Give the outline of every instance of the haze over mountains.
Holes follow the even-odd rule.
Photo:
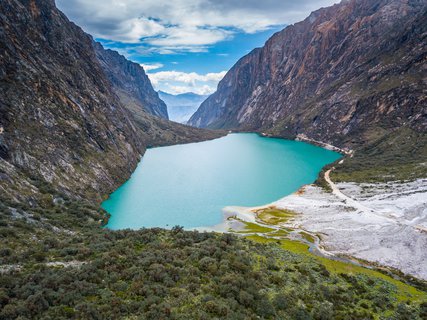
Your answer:
[[[174,95],[159,90],[159,97],[166,103],[169,115],[170,120],[181,123],[186,123],[199,107],[202,102],[209,96],[207,95],[199,95],[191,92]]]

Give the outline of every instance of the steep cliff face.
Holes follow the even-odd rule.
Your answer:
[[[71,22],[56,8],[53,0],[1,0],[0,6],[0,196],[30,203],[44,201],[52,203],[52,194],[61,193],[74,197],[98,201],[130,176],[147,145],[160,145],[211,138],[218,135],[179,125],[149,114],[141,108],[131,113],[120,98],[124,96],[133,97],[135,87],[143,80],[147,93],[147,102],[154,101],[150,107],[154,113],[154,107],[159,101],[157,95],[150,94],[151,86],[141,70],[120,58],[118,66],[114,68],[114,53],[106,52],[109,57],[102,66],[94,50],[92,38]],[[123,79],[133,74],[140,79],[131,87],[121,87]],[[140,102],[145,91],[138,91]]]
[[[427,25],[426,2],[421,0],[350,0],[315,12],[302,22],[288,27],[268,40],[263,48],[257,49],[241,59],[227,74],[220,83],[217,91],[205,101],[189,121],[193,126],[260,131],[291,138],[303,133],[310,138],[327,142],[343,147],[357,148],[387,133],[405,127],[420,133],[427,131],[426,115],[427,111]]]
[[[153,89],[152,85],[143,68],[138,64],[130,61],[115,51],[104,49],[101,44],[94,42],[94,46],[97,57],[102,67],[113,86],[114,91],[120,98],[123,104],[132,112],[141,108],[153,115],[168,119],[168,113],[166,104],[160,99],[158,93]]]
[[[111,86],[97,60],[92,47],[92,39],[55,8],[54,1],[28,0],[5,0],[0,3],[1,20],[0,43],[0,125],[2,132],[0,136],[1,154],[0,163],[2,192],[18,197],[31,197],[32,193],[37,194],[36,180],[44,180],[66,191],[72,190],[77,194],[99,194],[109,190],[133,170],[144,147],[127,111],[122,107],[118,99],[112,92]]]

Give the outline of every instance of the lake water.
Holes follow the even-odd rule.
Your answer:
[[[215,225],[221,222],[223,217],[222,208],[226,206],[257,206],[269,203],[294,192],[302,186],[314,182],[323,166],[340,158],[340,154],[302,142],[261,137],[256,134],[234,134],[215,140],[198,143],[148,149],[131,178],[113,193],[102,205],[111,215],[107,228],[122,229],[126,228],[137,229],[144,227],[162,227],[169,228],[178,225],[190,228]]]

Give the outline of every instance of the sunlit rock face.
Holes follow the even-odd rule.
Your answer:
[[[367,0],[352,0],[313,12],[306,20],[290,26],[272,36],[262,48],[256,49],[236,63],[219,84],[217,92],[210,96],[188,122],[194,126],[262,131],[285,137],[293,137],[305,133],[309,138],[326,141],[341,146],[356,147],[383,129],[387,132],[403,126],[408,126],[413,130],[425,132],[427,127],[425,118],[427,86],[425,57],[427,50],[426,32],[427,26],[426,1]]]

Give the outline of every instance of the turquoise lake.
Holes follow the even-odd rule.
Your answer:
[[[256,134],[247,133],[230,134],[220,139],[204,142],[148,149],[131,178],[113,193],[102,205],[111,215],[107,228],[114,229],[153,227],[169,228],[178,225],[188,228],[212,226],[222,222],[222,209],[226,206],[257,206],[270,203],[294,192],[302,186],[314,182],[323,166],[340,158],[340,154],[302,142],[262,137]]]

